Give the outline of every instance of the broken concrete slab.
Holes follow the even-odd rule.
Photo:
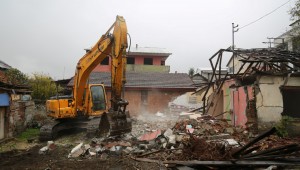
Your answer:
[[[197,119],[201,117],[203,115],[199,114],[191,114],[193,115],[189,115],[189,119]]]
[[[83,145],[83,143],[81,143],[79,144],[73,148],[68,156],[68,158],[74,157],[72,158],[77,157],[83,154],[84,152],[85,154],[85,152],[82,147]]]
[[[227,143],[225,144],[229,144],[231,146],[239,146],[239,144],[236,140],[232,139],[225,139],[223,140]]]

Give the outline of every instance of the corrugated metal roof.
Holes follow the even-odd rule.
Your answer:
[[[158,54],[171,55],[172,53],[166,49],[165,48],[149,47],[132,47],[134,48],[130,48],[129,56],[130,54],[141,53],[154,54]]]
[[[176,88],[191,89],[195,89],[193,81],[190,78],[187,73],[143,73],[131,72],[127,72],[126,75],[126,81],[127,79],[126,87],[147,88]],[[110,87],[111,85],[111,74],[108,72],[94,72],[90,74],[89,83],[92,84],[100,84],[102,83],[106,86]],[[72,86],[73,84],[73,78],[68,85],[68,86]]]
[[[0,68],[8,69],[13,68],[4,62],[0,60]]]

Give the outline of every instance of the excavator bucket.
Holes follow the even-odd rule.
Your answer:
[[[132,129],[132,123],[128,111],[125,111],[125,113],[120,112],[116,111],[111,111],[111,109],[108,113],[104,113],[101,117],[100,123],[99,126],[99,135],[102,136],[108,137],[109,136],[118,136],[122,135],[126,133],[130,133]]]

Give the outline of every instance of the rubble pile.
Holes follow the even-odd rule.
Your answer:
[[[162,130],[161,135],[157,135],[155,132],[145,135],[153,135],[148,141],[150,144],[152,139],[156,142],[156,147],[152,147],[151,146],[152,150],[146,150],[142,155],[135,155],[138,157],[145,157],[164,161],[169,160],[179,160],[183,161],[190,160],[227,160],[231,159],[231,149],[237,147],[241,145],[235,140],[242,141],[241,143],[245,143],[248,138],[248,133],[240,127],[234,127],[230,125],[224,120],[216,120],[210,116],[194,116],[190,119],[184,119],[178,120],[175,124],[172,129]],[[149,139],[143,136],[139,139]]]
[[[193,116],[188,118],[174,119],[161,119],[162,114],[154,116],[150,119],[141,120],[137,119],[133,121],[133,133],[122,136],[123,137],[95,138],[91,139],[89,143],[80,142],[71,150],[67,157],[70,159],[79,158],[86,158],[90,159],[94,157],[101,160],[106,160],[111,157],[116,156],[131,158],[136,161],[155,162],[166,164],[172,163],[181,165],[185,163],[194,165],[196,160],[198,165],[203,163],[213,163],[210,161],[224,161],[220,164],[226,163],[231,165],[233,160],[238,165],[237,161],[251,161],[242,163],[250,164],[257,160],[272,161],[285,158],[289,161],[300,158],[300,148],[299,141],[282,138],[275,136],[276,129],[274,128],[267,132],[256,137],[241,127],[235,127],[231,125],[225,120],[217,120],[210,116]],[[49,141],[46,150],[41,149],[40,153],[46,153],[53,143]]]
[[[216,119],[209,115],[205,115],[205,116],[198,117],[195,119],[187,119],[179,121],[175,124],[174,129],[175,133],[191,133],[197,136],[202,137],[208,139],[219,139],[217,138],[225,139],[232,138],[241,142],[247,141],[249,137],[249,135],[252,136],[252,133],[250,133],[246,130],[239,126],[235,127],[229,124],[226,120],[222,119]]]
[[[239,127],[233,127],[223,120],[216,120],[212,117],[208,116],[196,116],[191,119],[161,119],[162,113],[151,118],[147,118],[146,121],[140,119],[134,120],[132,133],[122,137],[123,138],[94,138],[88,146],[81,143],[75,147],[73,149],[69,155],[69,157],[87,156],[98,156],[102,159],[110,155],[128,155],[141,158],[149,158],[163,161],[170,160],[179,160],[183,161],[190,160],[228,160],[232,158],[231,153],[232,148],[235,148],[241,145],[236,140],[244,142],[248,134]]]
[[[223,143],[211,142],[207,142],[202,138],[196,138],[192,137],[190,141],[190,145],[184,147],[182,151],[182,155],[178,156],[179,160],[200,160],[204,161],[209,160],[215,160],[213,161],[220,160],[228,160],[232,158],[230,150],[233,148],[229,147],[227,149]]]

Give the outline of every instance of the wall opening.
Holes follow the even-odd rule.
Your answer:
[[[282,94],[283,100],[283,111],[282,115],[288,116],[296,118],[300,118],[300,111],[299,107],[300,95],[300,87],[298,86],[282,86],[280,89]]]

